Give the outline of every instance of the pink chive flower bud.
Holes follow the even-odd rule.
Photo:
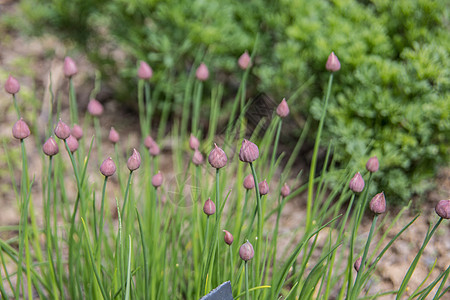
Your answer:
[[[208,216],[212,215],[216,212],[216,208],[214,202],[209,198],[208,198],[205,203],[203,207],[203,209],[204,213]]]
[[[63,69],[64,73],[65,76],[69,78],[77,74],[78,70],[76,65],[72,58],[68,57],[65,57]]]
[[[59,148],[56,142],[53,137],[51,137],[47,139],[47,140],[43,145],[43,151],[45,155],[49,156],[53,156],[59,153]]]
[[[22,140],[28,137],[31,133],[29,128],[25,121],[23,121],[23,118],[21,118],[13,125],[12,130],[12,134],[14,138]]]
[[[156,156],[160,154],[160,150],[159,146],[155,143],[149,148],[149,152],[151,156]]]
[[[90,114],[97,117],[101,115],[103,112],[103,106],[99,101],[95,99],[91,99],[88,104],[87,109]]]
[[[153,70],[152,69],[146,62],[142,61],[140,61],[140,65],[138,69],[138,77],[141,79],[146,80],[151,78],[153,74]]]
[[[219,169],[225,166],[227,162],[227,157],[224,151],[215,144],[214,143],[214,147],[211,151],[208,157],[208,161],[213,168]]]
[[[116,170],[116,166],[114,162],[110,156],[109,158],[105,159],[101,165],[100,167],[100,171],[105,177],[109,177],[113,175],[114,174]]]
[[[281,117],[282,118],[286,118],[284,117],[288,116],[290,111],[287,103],[284,97],[283,99],[279,105],[278,106],[276,110],[277,115]]]
[[[281,196],[285,198],[285,197],[289,196],[290,192],[290,189],[288,185],[287,184],[286,182],[281,189]]]
[[[369,172],[373,173],[378,171],[379,167],[379,162],[377,156],[372,156],[374,157],[369,158],[368,162],[367,160],[366,168]]]
[[[386,210],[386,204],[385,197],[383,192],[380,193],[375,195],[370,202],[370,210],[376,214],[381,214],[385,212]]]
[[[60,139],[65,140],[70,136],[71,132],[70,127],[60,119],[54,131],[55,135]]]
[[[247,261],[251,260],[254,256],[254,250],[252,244],[248,241],[242,245],[239,250],[239,255],[242,260]]]
[[[73,153],[78,149],[79,145],[78,140],[72,135],[71,135],[66,139],[67,145],[71,153]]]
[[[191,133],[189,140],[189,147],[193,150],[194,150],[198,149],[200,144],[198,139]]]
[[[247,51],[246,51],[239,57],[238,62],[239,67],[243,70],[245,70],[249,67],[251,62],[251,58]]]
[[[127,162],[127,166],[130,171],[134,171],[138,169],[140,167],[141,161],[141,157],[139,152],[135,149],[133,149],[133,153],[132,154],[129,158]]]
[[[79,125],[75,124],[74,124],[71,130],[71,135],[77,139],[78,140],[80,140],[83,136],[83,130]]]
[[[351,180],[350,179],[349,186],[350,190],[351,190],[356,193],[359,193],[363,191],[365,184],[365,183],[360,173],[361,172],[357,172]]]
[[[144,139],[144,146],[149,149],[154,145],[156,144],[156,143],[153,138],[150,135],[148,136]]]
[[[358,272],[359,272],[361,265],[362,261],[362,257],[360,257],[355,261],[354,265],[354,269]]]
[[[444,219],[450,219],[450,200],[443,200],[439,201],[435,208],[435,211],[438,216]]]
[[[231,246],[234,240],[234,238],[232,234],[228,231],[227,230],[223,230],[223,231],[225,234],[224,239],[225,243]]]
[[[256,144],[253,143],[245,139],[244,138],[239,154],[239,159],[243,162],[251,163],[252,162],[256,160],[259,156],[259,150]]]
[[[119,133],[113,128],[115,127],[111,127],[108,138],[111,143],[115,144],[119,141],[120,137]]]
[[[254,179],[252,174],[247,175],[244,179],[243,184],[243,185],[245,189],[249,190],[254,188],[255,184]]]
[[[196,76],[198,80],[202,81],[206,81],[209,77],[209,71],[207,67],[204,63],[201,63],[199,67],[197,68],[196,72]]]
[[[161,186],[163,182],[163,177],[160,171],[158,171],[158,173],[153,176],[151,182],[154,187],[157,188]]]
[[[199,165],[203,164],[204,160],[203,156],[199,150],[198,152],[197,148],[194,152],[192,159],[193,164],[198,166]]]
[[[329,56],[326,63],[326,69],[331,72],[335,72],[340,70],[341,66],[339,61],[337,57],[333,51]]]
[[[20,85],[17,79],[10,75],[5,83],[5,85],[4,87],[6,92],[13,95],[18,93],[20,89]]]
[[[263,181],[258,184],[259,190],[260,195],[264,195],[268,194],[269,190],[269,186],[266,180]]]

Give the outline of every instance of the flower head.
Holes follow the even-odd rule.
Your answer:
[[[132,155],[129,158],[127,162],[127,166],[130,171],[134,171],[138,169],[140,167],[141,161],[141,157],[139,152],[134,148],[133,151]]]
[[[105,159],[101,165],[100,167],[100,171],[105,177],[109,177],[113,175],[114,174],[116,170],[116,166],[114,162],[110,156],[109,158]]]
[[[158,173],[153,176],[151,181],[153,186],[156,188],[160,187],[162,185],[163,181],[163,177],[160,171],[158,171]]]
[[[359,272],[361,265],[362,261],[362,257],[360,257],[355,261],[354,265],[354,269],[358,272]]]
[[[150,149],[152,146],[156,144],[156,143],[153,138],[149,135],[144,139],[144,146],[148,149]]]
[[[278,106],[276,110],[277,115],[283,118],[287,117],[290,111],[287,103],[284,97],[283,99],[279,105]]]
[[[380,193],[375,195],[370,202],[370,210],[376,214],[381,214],[385,212],[386,210],[386,204],[385,197],[383,192]]]
[[[29,128],[25,121],[23,121],[23,118],[21,118],[13,125],[12,130],[12,134],[14,138],[22,140],[28,137],[31,133]]]
[[[71,153],[73,153],[78,149],[79,145],[78,140],[72,135],[68,135],[70,136],[66,139],[67,145]]]
[[[247,261],[251,260],[254,256],[254,250],[252,244],[248,241],[242,245],[239,250],[239,254],[241,259],[245,261]]]
[[[245,139],[244,138],[239,154],[239,159],[243,162],[251,163],[252,162],[256,160],[259,156],[259,150],[256,144],[253,143]]]
[[[356,193],[359,193],[363,191],[365,184],[365,183],[360,173],[361,172],[357,172],[351,180],[350,179],[349,186],[350,190],[351,190]]]
[[[227,162],[227,157],[224,151],[215,144],[214,143],[214,147],[211,151],[208,157],[208,161],[213,168],[219,169],[225,166]]]
[[[239,57],[238,62],[239,67],[243,70],[245,70],[249,67],[251,62],[251,58],[247,51],[246,51]]]
[[[108,138],[111,143],[115,144],[119,141],[120,137],[119,133],[116,131],[114,127],[111,127]]]
[[[196,76],[198,80],[202,81],[206,81],[209,77],[209,71],[207,67],[204,63],[201,63],[199,67],[197,68],[196,72]]]
[[[205,214],[209,216],[214,214],[216,212],[216,208],[214,202],[209,198],[208,198],[205,203],[203,207],[203,210]]]
[[[192,159],[192,161],[194,164],[195,165],[199,165],[203,164],[204,160],[202,153],[198,150],[196,149],[194,152]]]
[[[234,240],[234,238],[232,234],[228,231],[227,230],[223,230],[223,231],[225,234],[224,239],[225,243],[231,246]]]
[[[335,72],[340,70],[341,66],[339,61],[337,57],[333,51],[329,56],[326,63],[326,69],[331,72]]]
[[[142,61],[141,60],[138,70],[138,76],[141,80],[142,79],[146,80],[151,78],[153,74],[153,70],[152,69],[146,62]]]
[[[198,139],[191,133],[189,140],[189,147],[193,150],[194,150],[198,149],[200,144]]]
[[[263,181],[258,184],[259,190],[260,195],[264,195],[268,194],[269,190],[269,186],[266,180]]]
[[[63,69],[64,73],[65,76],[69,78],[77,74],[78,70],[76,64],[73,60],[73,59],[69,57],[65,57]]]
[[[437,215],[445,219],[450,219],[450,200],[442,200],[438,202],[435,208],[435,213],[436,211]]]
[[[54,131],[55,135],[60,139],[65,140],[70,136],[71,132],[70,127],[60,119]]]
[[[97,117],[101,115],[103,112],[103,106],[99,101],[95,99],[91,99],[88,104],[87,109],[90,114]]]
[[[281,189],[281,194],[283,198],[284,196],[284,198],[288,196],[289,196],[290,192],[290,189],[288,185],[287,184],[286,182]]]
[[[151,156],[156,156],[160,154],[160,149],[158,145],[159,144],[154,143],[149,149],[149,152]]]
[[[47,140],[43,145],[43,151],[45,155],[49,156],[53,156],[59,153],[59,148],[56,142],[53,137],[51,137],[47,139]]]
[[[20,89],[20,85],[17,79],[10,75],[5,83],[5,85],[4,87],[6,92],[13,95],[18,93]]]
[[[244,179],[243,184],[243,185],[245,189],[249,190],[254,188],[255,184],[254,179],[252,174],[247,175]]]
[[[366,168],[369,172],[373,173],[378,171],[379,167],[379,162],[377,156],[372,156],[374,157],[369,158],[368,162],[367,160]]]
[[[74,124],[71,130],[71,135],[78,140],[80,140],[83,136],[83,130],[79,125],[75,124]]]

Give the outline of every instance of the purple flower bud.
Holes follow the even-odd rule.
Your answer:
[[[141,60],[140,65],[138,71],[138,76],[141,80],[142,79],[146,80],[151,78],[153,74],[153,70],[152,69],[146,62],[142,61]]]
[[[200,144],[198,139],[191,133],[189,140],[189,147],[193,150],[194,150],[198,149]]]
[[[115,127],[111,127],[109,134],[109,137],[108,138],[111,143],[115,144],[119,141],[120,137],[118,132],[113,128]]]
[[[127,162],[127,166],[130,171],[134,171],[138,169],[140,167],[141,161],[141,157],[139,153],[136,149],[133,149],[133,153],[132,154],[129,158]]]
[[[160,150],[159,146],[155,143],[149,148],[149,152],[151,156],[156,156],[160,154]]]
[[[351,190],[356,193],[359,193],[363,191],[365,184],[365,183],[360,173],[361,172],[357,172],[351,180],[350,179],[349,186],[350,190]]]
[[[227,157],[224,151],[215,144],[214,143],[214,147],[211,151],[208,157],[208,161],[213,168],[219,169],[225,166],[227,162]]]
[[[153,138],[150,135],[148,136],[144,139],[144,146],[149,149],[154,145],[156,144],[156,143]]]
[[[113,175],[114,174],[116,170],[116,166],[114,162],[110,156],[109,158],[105,159],[101,165],[100,167],[100,171],[105,177],[109,177]]]
[[[282,197],[286,197],[289,196],[290,192],[290,189],[288,185],[287,184],[286,182],[281,189],[281,193]]]
[[[224,239],[225,243],[231,246],[234,240],[234,238],[232,234],[228,231],[227,230],[223,230],[223,231],[225,234]]]
[[[78,149],[79,145],[78,140],[72,135],[71,135],[66,139],[67,145],[71,153],[73,153]]]
[[[252,244],[248,241],[242,245],[239,250],[239,254],[241,259],[245,261],[247,261],[251,260],[254,256],[254,250]]]
[[[29,128],[25,121],[23,121],[23,118],[21,118],[13,125],[12,130],[12,134],[14,138],[22,140],[28,137],[31,133]]]
[[[238,63],[239,67],[243,70],[245,70],[250,66],[251,58],[246,50],[240,57],[239,56]]]
[[[326,63],[326,69],[331,72],[335,72],[340,70],[341,66],[339,61],[336,55],[335,55],[333,51],[329,56]]]
[[[265,180],[261,182],[260,182],[258,186],[259,186],[259,191],[260,195],[264,195],[268,194],[269,190],[269,186],[266,180]]]
[[[209,71],[207,67],[204,63],[201,63],[199,67],[197,68],[196,72],[196,76],[198,80],[202,81],[206,81],[209,77]]]
[[[277,115],[281,117],[282,118],[287,117],[290,111],[287,103],[284,97],[283,99],[279,105],[278,106],[276,110]]]
[[[156,188],[160,187],[162,185],[163,181],[163,177],[160,171],[158,171],[158,173],[153,176],[151,181],[153,186]]]
[[[65,57],[63,69],[64,73],[65,76],[69,78],[77,74],[78,70],[76,65],[72,58],[68,57]]]
[[[71,135],[77,139],[78,140],[80,140],[83,136],[83,131],[81,127],[79,125],[75,124],[74,124],[71,131]]]
[[[245,189],[249,190],[254,188],[255,184],[254,179],[252,174],[247,175],[244,179],[243,184],[243,185]]]
[[[10,75],[5,83],[5,85],[4,87],[6,92],[13,95],[18,93],[20,89],[20,85],[17,79]]]
[[[366,168],[369,172],[373,173],[378,171],[379,167],[379,162],[377,156],[372,156],[374,157],[369,158],[368,162],[367,160]]]
[[[256,144],[253,143],[245,139],[244,138],[239,154],[239,159],[243,162],[251,163],[252,162],[256,160],[259,156],[259,150]]]
[[[209,198],[208,198],[205,203],[203,207],[203,210],[205,214],[209,216],[214,214],[216,212],[216,208],[214,202]]]
[[[370,202],[370,210],[376,214],[381,214],[385,212],[386,210],[386,204],[385,197],[383,192],[380,193],[375,195]]]
[[[359,272],[361,265],[362,261],[362,257],[360,257],[355,261],[354,265],[354,269],[358,272]]]
[[[192,161],[194,164],[195,165],[199,165],[203,164],[204,160],[203,156],[199,150],[198,152],[197,148],[194,152],[192,159]]]
[[[71,132],[70,127],[66,124],[60,119],[54,131],[55,135],[60,139],[65,140],[70,136]]]
[[[88,104],[87,109],[90,114],[97,117],[101,115],[103,112],[103,106],[99,101],[95,99],[91,99]]]
[[[53,137],[51,137],[44,143],[43,147],[43,151],[45,155],[49,156],[53,156],[59,153],[59,148],[56,142]]]
[[[446,219],[450,219],[450,200],[442,200],[438,202],[435,208],[435,211],[439,217]]]

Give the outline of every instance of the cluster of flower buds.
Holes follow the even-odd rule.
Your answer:
[[[359,193],[363,191],[365,184],[365,183],[360,173],[361,172],[357,172],[351,180],[350,179],[349,186],[350,190],[351,190],[356,193]]]
[[[139,152],[134,148],[132,154],[129,158],[127,162],[127,166],[130,171],[131,172],[132,172],[136,170],[140,167],[141,161],[141,157]]]
[[[109,177],[113,175],[116,171],[116,166],[114,162],[110,156],[109,158],[105,159],[101,165],[100,167],[100,171],[105,177]]]
[[[214,147],[211,151],[208,157],[208,161],[213,168],[219,169],[224,167],[227,163],[227,157],[224,151],[215,144],[214,143]]]
[[[12,132],[13,137],[17,139],[22,140],[28,137],[31,133],[29,128],[25,121],[23,121],[23,118],[21,118],[13,125]]]
[[[251,260],[254,256],[254,250],[252,245],[247,239],[247,242],[242,245],[241,246],[239,250],[239,255],[241,259],[247,262],[247,261]]]

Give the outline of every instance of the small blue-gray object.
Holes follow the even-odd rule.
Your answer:
[[[230,281],[228,281],[223,283],[215,289],[200,299],[201,300],[234,300],[232,293],[231,285]]]

